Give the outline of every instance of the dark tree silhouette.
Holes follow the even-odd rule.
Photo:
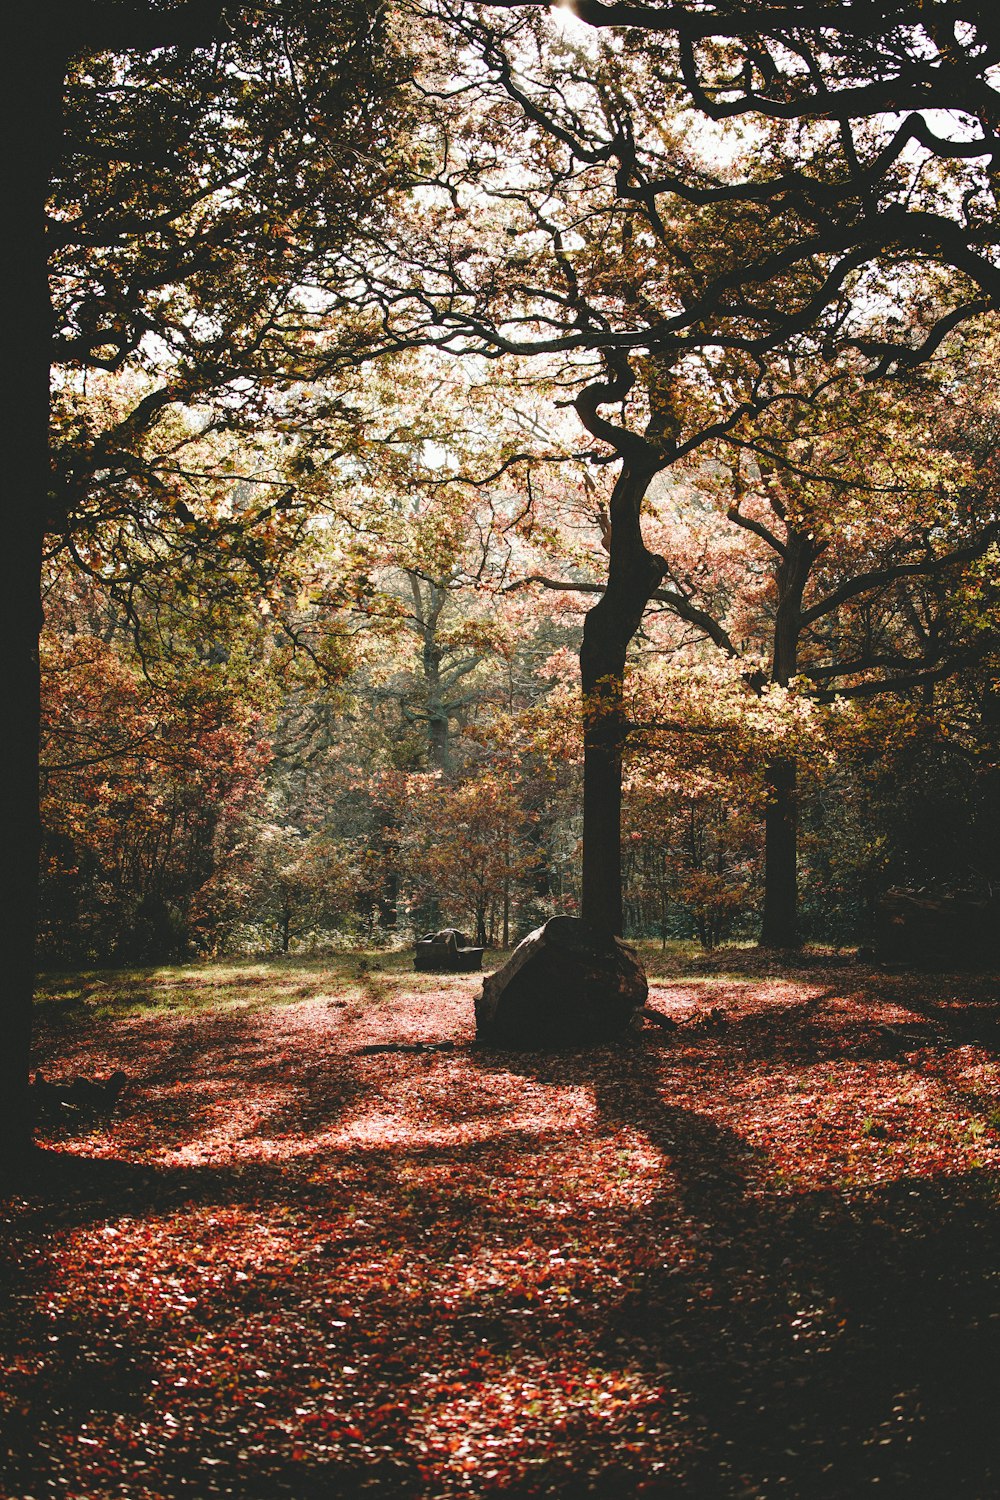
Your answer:
[[[39,584],[43,535],[50,531],[68,540],[106,506],[155,509],[156,499],[139,480],[141,439],[170,406],[228,391],[230,420],[259,420],[261,395],[306,374],[302,336],[320,333],[350,301],[337,277],[338,253],[361,219],[379,213],[401,164],[387,148],[397,127],[401,62],[377,3],[325,8],[289,0],[227,5],[201,0],[140,4],[17,0],[5,22],[10,78],[3,96],[9,273],[3,282],[5,479],[2,599],[9,757],[3,788],[4,857],[0,882],[0,950],[4,955],[0,1089],[0,1152],[15,1162],[31,1151],[27,1082],[38,849],[37,789]],[[86,369],[122,370],[134,363],[146,371],[148,388],[125,418],[105,433],[71,434],[49,451],[49,380],[54,365],[65,382]],[[326,363],[337,362],[326,333]]]

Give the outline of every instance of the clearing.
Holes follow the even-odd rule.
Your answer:
[[[40,1132],[49,1147],[37,1188],[3,1208],[2,1495],[25,1497],[386,1497],[717,1497],[993,1496],[1000,1492],[995,1389],[1000,1350],[1000,1010],[995,979],[881,974],[832,955],[807,955],[793,968],[735,949],[704,963],[648,951],[652,1005],[680,1023],[672,1032],[648,1024],[634,1043],[573,1054],[512,1054],[473,1046],[474,976],[414,975],[404,954],[51,977],[39,1013],[37,1065],[56,1080],[126,1070],[129,1084],[110,1119],[51,1109]],[[454,1043],[452,1049],[369,1053],[365,1046],[417,1040]]]

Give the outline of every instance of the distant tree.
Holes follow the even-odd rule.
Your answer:
[[[517,787],[508,779],[480,766],[471,778],[453,784],[434,776],[409,777],[407,818],[404,833],[404,856],[415,904],[430,896],[455,920],[471,923],[475,943],[482,947],[498,939],[498,920],[508,930],[512,894],[530,857],[523,838],[524,815]]]
[[[970,632],[960,600],[965,584],[995,548],[1000,532],[989,457],[973,451],[969,406],[977,404],[981,352],[977,347],[970,372],[962,368],[967,352],[923,384],[887,391],[849,380],[832,384],[807,404],[791,402],[732,430],[718,478],[719,505],[729,523],[743,530],[751,547],[743,589],[759,590],[761,561],[766,589],[758,603],[756,629],[736,590],[736,608],[766,663],[761,678],[747,677],[759,691],[767,680],[821,702],[858,701],[889,693],[925,699],[937,685],[983,661],[997,645],[987,632]],[[793,753],[769,756],[762,941],[768,946],[788,947],[798,941],[796,873],[796,767]],[[739,654],[734,631],[727,631],[730,654]]]
[[[263,714],[267,699],[267,635],[255,628],[253,609],[226,623],[217,605],[199,610],[181,587],[173,610],[162,585],[155,619],[128,620],[116,602],[79,571],[64,567],[48,579],[42,649],[41,776],[42,862],[41,954],[46,961],[166,960],[218,948],[234,921],[246,885],[270,752]],[[250,643],[255,638],[258,672],[249,672]]]

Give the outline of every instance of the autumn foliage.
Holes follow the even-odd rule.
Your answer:
[[[13,7],[5,127],[12,268],[4,281],[3,705],[0,1164],[12,1189],[0,1213],[0,1494],[101,1500],[557,1497],[850,1500],[862,1493],[984,1500],[1000,1491],[995,1413],[1000,1085],[996,976],[908,972],[872,967],[886,910],[973,913],[979,929],[948,952],[960,964],[990,956],[1000,884],[1000,347],[996,336],[996,21],[967,0],[851,6],[427,1],[419,6],[80,2]],[[508,1054],[474,1042],[472,980],[411,973],[414,936],[453,923],[494,957],[556,912],[638,943],[653,976],[644,1026],[615,1048]]]
[[[623,1046],[547,1056],[493,1051],[472,1044],[474,977],[439,980],[370,953],[339,961],[95,974],[51,983],[42,1002],[38,1060],[48,1076],[129,1074],[114,1114],[43,1113],[44,1173],[5,1209],[2,1231],[16,1290],[0,1310],[4,1350],[0,1391],[6,1494],[67,1493],[150,1500],[181,1495],[627,1497],[789,1495],[837,1500],[877,1484],[891,1494],[987,1496],[997,1479],[990,1371],[996,1359],[1000,1084],[993,989],[971,980],[890,978],[841,961],[777,969],[744,952],[691,972],[672,959],[654,970],[651,1003],[676,1029],[652,1026]],[[365,1051],[374,1043],[446,1043],[432,1053]]]
[[[271,754],[258,716],[209,674],[158,685],[145,678],[128,653],[90,634],[49,633],[44,640],[42,925],[41,944],[50,961],[163,959],[218,949],[244,912],[252,868],[249,841],[264,795],[264,773]]]

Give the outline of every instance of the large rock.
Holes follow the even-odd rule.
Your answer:
[[[484,949],[470,945],[468,940],[458,929],[448,928],[435,933],[427,933],[415,943],[414,969],[444,972],[472,972],[480,970]]]
[[[649,987],[635,951],[615,938],[602,936],[577,918],[559,915],[526,936],[502,967],[486,978],[482,992],[475,1003],[478,1038],[494,1045],[513,1048],[584,1045],[608,1041],[621,1036],[646,1000]]]

